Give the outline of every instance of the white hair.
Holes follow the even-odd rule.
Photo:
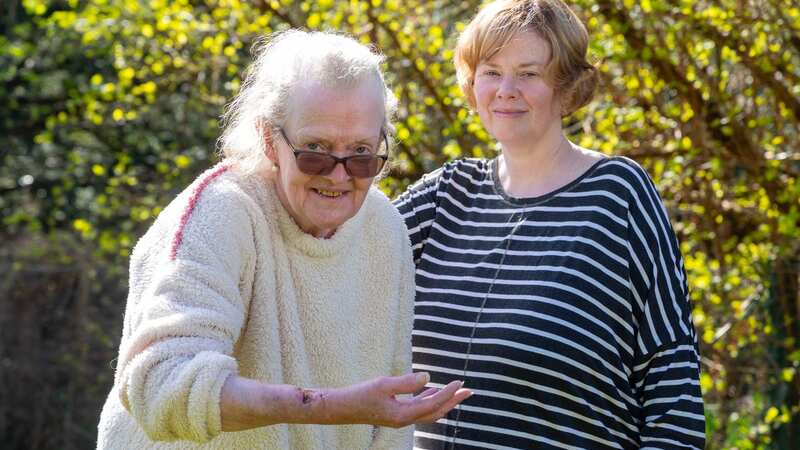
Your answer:
[[[230,160],[238,170],[248,173],[257,171],[266,165],[264,128],[283,126],[291,103],[292,88],[303,82],[312,81],[321,83],[325,86],[354,86],[366,81],[377,80],[382,88],[384,101],[384,132],[391,137],[394,129],[390,123],[397,106],[397,101],[393,93],[387,88],[380,66],[384,58],[368,47],[345,35],[326,32],[309,32],[293,29],[266,37],[253,46],[254,61],[248,70],[240,91],[227,107],[223,118],[224,130],[218,142],[220,150],[226,160]]]

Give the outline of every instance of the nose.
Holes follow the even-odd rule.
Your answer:
[[[516,99],[518,96],[518,92],[516,84],[516,81],[514,77],[503,77],[497,90],[497,97],[503,99]]]
[[[338,162],[334,167],[331,173],[330,172],[327,176],[334,184],[347,181],[351,177],[347,173],[345,168],[344,163]]]

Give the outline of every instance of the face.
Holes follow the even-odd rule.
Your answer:
[[[295,148],[330,152],[337,157],[344,157],[370,150],[374,152],[378,149],[385,112],[381,88],[378,82],[366,81],[353,88],[331,88],[309,83],[298,86],[291,98],[291,105],[283,128],[288,139]],[[279,168],[276,177],[276,190],[281,202],[302,230],[317,237],[329,237],[345,222],[356,214],[363,203],[374,178],[356,178],[347,174],[343,165],[338,163],[329,175],[307,175],[298,169],[293,152],[284,138],[276,131],[267,136],[269,157]]]
[[[549,60],[551,52],[548,43],[533,31],[520,32],[500,51],[491,58],[480,63],[476,68],[473,87],[477,111],[486,129],[505,147],[525,146],[536,142],[550,131],[561,128],[561,110],[559,98],[544,77],[544,71]]]

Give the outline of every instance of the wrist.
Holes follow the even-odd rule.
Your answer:
[[[307,415],[307,419],[305,423],[327,424],[331,425],[344,423],[340,414],[341,408],[338,407],[342,391],[341,389],[330,388],[328,389],[299,389],[300,393],[300,405]]]

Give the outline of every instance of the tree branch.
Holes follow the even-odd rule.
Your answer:
[[[413,61],[412,55],[408,51],[404,50],[396,34],[373,16],[368,9],[368,16],[370,21],[373,25],[383,29],[385,33],[390,39],[397,50],[412,63],[410,65],[428,92],[436,101],[439,107],[439,111],[443,114],[449,123],[453,124],[456,120],[448,105],[444,104],[444,100],[435,87],[431,80],[424,71],[420,70]],[[454,137],[461,148],[466,150],[467,144],[463,139],[461,134]]]
[[[699,22],[690,17],[681,15],[678,19],[689,22],[704,35],[718,44],[722,43],[734,51],[741,59],[744,65],[762,85],[769,87],[778,97],[781,101],[785,102],[794,115],[796,119],[800,120],[800,100],[791,93],[787,87],[773,76],[760,67],[757,61],[749,55],[749,52],[740,50],[750,48],[745,43],[731,34],[725,35],[716,28],[707,24]],[[795,83],[799,81],[797,77],[789,70],[781,64],[776,64],[772,61],[770,61],[781,73],[787,79]]]
[[[703,99],[702,93],[689,82],[670,61],[657,55],[651,55],[650,62],[661,78],[670,83],[686,98],[698,116],[703,117],[703,122],[713,137],[725,147],[730,148],[746,169],[758,175],[763,167],[763,155],[751,141],[748,134],[737,121],[728,123],[732,132],[729,137],[723,130],[724,116],[715,102]],[[645,48],[645,38],[642,32],[635,27],[625,12],[616,8],[610,0],[598,0],[599,11],[611,22],[618,22],[621,33],[630,47],[639,55],[643,55]]]
[[[293,19],[287,14],[282,13],[279,9],[272,7],[270,0],[260,0],[256,3],[256,7],[262,12],[268,12],[277,17],[285,23],[290,25],[293,28],[302,28],[304,25],[295,23]]]

